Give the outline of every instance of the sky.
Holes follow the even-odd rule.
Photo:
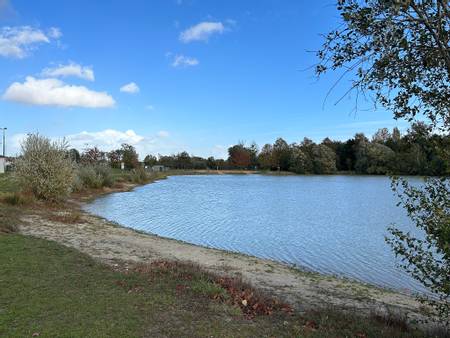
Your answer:
[[[393,119],[390,112],[370,108],[370,102],[362,103],[358,111],[354,112],[355,98],[350,96],[337,103],[338,99],[348,88],[350,79],[343,79],[327,98],[327,94],[340,75],[339,71],[317,79],[312,68],[317,61],[314,51],[320,48],[325,33],[338,26],[340,21],[333,0],[313,1],[283,0],[113,0],[109,1],[75,0],[56,1],[0,0],[0,127],[7,127],[7,154],[14,155],[20,151],[20,143],[28,133],[39,133],[53,139],[66,138],[72,146],[80,149],[97,146],[104,150],[113,150],[125,142],[134,145],[141,156],[174,153],[185,150],[194,155],[227,157],[227,147],[240,141],[259,144],[272,143],[280,136],[289,142],[300,142],[305,136],[319,142],[326,137],[345,141],[359,131],[370,135],[382,127],[406,129],[406,124]]]

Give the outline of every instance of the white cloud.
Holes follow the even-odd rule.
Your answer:
[[[124,132],[112,129],[107,129],[102,131],[96,132],[90,132],[84,131],[80,133],[66,136],[67,141],[70,143],[71,147],[82,149],[88,146],[90,147],[97,146],[102,150],[107,151],[115,149],[119,147],[123,143],[127,143],[131,145],[135,145],[144,140],[144,137],[136,134],[133,130],[128,130]]]
[[[51,38],[56,39],[58,39],[62,37],[62,33],[60,29],[56,27],[51,27],[48,32],[48,36]]]
[[[2,98],[6,100],[25,104],[68,107],[101,108],[113,107],[115,103],[114,99],[105,92],[100,92],[94,91],[82,86],[69,85],[57,79],[39,79],[29,76],[24,83],[16,82],[9,86]]]
[[[62,35],[59,29],[52,27],[46,34],[44,31],[28,26],[21,26],[17,27],[3,27],[0,31],[0,56],[21,59],[26,57],[34,49],[40,44],[45,43],[50,43],[52,39],[57,39]]]
[[[68,135],[64,138],[69,142],[70,146],[80,150],[90,147],[96,146],[103,151],[109,151],[120,148],[123,143],[129,144],[135,147],[141,159],[141,160],[148,154],[171,153],[180,148],[169,140],[169,133],[162,134],[159,132],[155,135],[147,136],[139,135],[133,130],[122,131],[111,129],[107,129],[102,131],[92,132],[84,131],[76,134]]]
[[[199,63],[198,59],[181,55],[176,55],[173,60],[172,65],[174,67],[180,67],[197,66]]]
[[[92,67],[82,66],[78,64],[72,62],[65,65],[61,64],[55,67],[51,68],[47,68],[42,71],[42,75],[46,77],[69,77],[71,76],[76,77],[90,81],[94,81],[95,79],[94,73]]]
[[[166,138],[170,136],[169,132],[164,130],[162,130],[158,132],[157,135],[157,136],[162,138]]]
[[[198,24],[191,27],[180,33],[179,39],[184,43],[189,43],[195,41],[208,41],[211,36],[215,34],[222,34],[225,30],[225,26],[220,22],[202,22]]]
[[[132,82],[121,87],[120,90],[122,92],[133,94],[137,93],[141,90],[140,89],[136,83]]]

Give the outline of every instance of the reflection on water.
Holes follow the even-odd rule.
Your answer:
[[[390,188],[390,181],[388,177],[352,176],[293,176],[279,177],[255,175],[177,176],[138,188],[130,192],[112,194],[100,198],[85,207],[88,211],[132,228],[200,245],[239,252],[298,265],[320,272],[347,276],[377,285],[420,292],[420,286],[395,265],[395,257],[384,240],[387,226],[394,222],[409,230],[410,224],[403,210],[395,205],[397,200]]]

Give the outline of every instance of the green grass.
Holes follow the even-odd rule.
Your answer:
[[[358,333],[362,337],[423,337],[419,332],[402,331],[401,325],[390,326],[384,320],[363,318],[331,311],[313,312],[301,315],[295,314],[275,313],[269,316],[259,315],[251,319],[246,318],[239,307],[231,303],[224,295],[226,291],[216,284],[197,268],[181,265],[175,265],[168,269],[148,266],[144,268],[114,270],[79,252],[49,241],[18,235],[0,235],[0,337],[31,337],[35,332],[44,337],[208,337],[355,337]]]
[[[0,174],[0,194],[3,193],[8,193],[15,192],[19,191],[19,185],[16,178],[11,174]]]

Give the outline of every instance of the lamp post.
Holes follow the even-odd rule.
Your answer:
[[[6,132],[7,128],[5,126],[4,128],[0,128],[3,132],[3,143],[2,141],[3,148],[3,152],[2,154],[4,158],[6,155]]]

